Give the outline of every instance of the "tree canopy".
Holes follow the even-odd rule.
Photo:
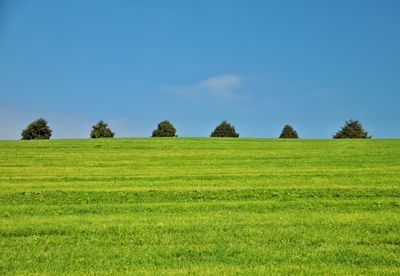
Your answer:
[[[373,137],[367,134],[369,133],[365,131],[359,121],[350,119],[352,120],[350,120],[345,122],[345,124],[340,130],[336,132],[333,136],[334,139],[351,138],[369,138]]]
[[[167,120],[163,120],[158,124],[157,128],[153,131],[152,136],[153,137],[176,137],[176,130],[174,126]]]
[[[215,129],[211,134],[210,137],[239,137],[239,135],[236,131],[233,125],[225,121],[222,121]]]
[[[37,119],[39,120],[34,121],[27,126],[27,128],[22,131],[22,140],[45,139],[50,139],[51,135],[52,135],[52,131],[47,124],[46,120],[42,118]]]
[[[113,138],[115,133],[111,131],[110,127],[109,129],[107,122],[106,124],[103,120],[100,120],[97,124],[93,125],[92,128],[90,135],[91,138]]]
[[[292,126],[288,125],[285,125],[281,133],[279,138],[298,138],[298,134],[297,133]]]

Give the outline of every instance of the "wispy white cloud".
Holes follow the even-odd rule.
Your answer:
[[[190,96],[210,95],[218,97],[231,99],[237,97],[237,90],[241,84],[241,80],[237,75],[233,74],[223,74],[225,75],[214,76],[207,79],[194,84],[187,85],[169,86],[164,86],[164,89],[168,91],[185,95]]]

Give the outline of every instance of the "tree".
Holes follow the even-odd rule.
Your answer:
[[[359,121],[350,119],[352,120],[350,120],[345,122],[345,125],[337,132],[333,135],[334,140],[335,139],[348,138],[369,138],[373,137],[367,134],[369,133],[365,131]]]
[[[43,139],[50,139],[51,135],[52,135],[52,131],[47,124],[46,120],[42,118],[37,119],[39,120],[34,121],[27,126],[27,128],[22,131],[22,140]]]
[[[160,122],[155,130],[153,131],[152,136],[153,137],[177,137],[176,133],[176,129],[174,127],[168,120],[165,120]]]
[[[215,129],[211,134],[210,137],[239,137],[239,135],[240,134],[236,133],[234,126],[233,126],[229,123],[225,121],[222,121]]]
[[[100,120],[97,124],[92,126],[92,129],[90,134],[91,138],[113,138],[114,136],[114,132],[112,132],[107,123],[106,123],[102,120]]]
[[[279,138],[298,138],[298,134],[297,133],[293,128],[293,127],[289,125],[285,125],[281,133]]]

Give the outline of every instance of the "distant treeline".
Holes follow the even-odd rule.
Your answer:
[[[42,118],[37,119],[39,120],[34,121],[27,126],[27,128],[22,131],[22,140],[45,139],[50,139],[52,132],[51,128],[48,126],[48,122]],[[344,126],[332,136],[334,139],[349,138],[372,138],[363,128],[359,121],[350,119],[350,120],[345,122]],[[239,133],[236,132],[235,127],[226,121],[222,121],[214,130],[210,135],[210,137],[239,137]],[[91,138],[113,138],[115,134],[110,128],[107,123],[101,120],[93,126],[90,135]],[[159,123],[157,127],[153,132],[151,136],[154,137],[177,137],[175,127],[167,119]],[[279,138],[299,138],[297,131],[290,125],[285,125],[283,128]]]

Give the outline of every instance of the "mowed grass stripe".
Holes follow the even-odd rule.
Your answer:
[[[7,204],[48,204],[52,205],[58,203],[67,204],[88,203],[88,204],[100,202],[122,204],[128,202],[134,203],[141,202],[178,202],[201,201],[236,200],[262,200],[278,198],[282,200],[289,200],[301,198],[324,198],[328,199],[335,198],[337,199],[342,198],[346,199],[353,198],[386,198],[388,197],[400,200],[400,189],[338,189],[332,188],[320,189],[284,189],[280,190],[266,189],[241,189],[219,190],[209,191],[205,190],[179,191],[159,191],[155,190],[130,192],[126,191],[114,191],[102,192],[88,191],[84,192],[70,191],[23,192],[4,194],[0,194],[0,204],[6,205]]]
[[[38,205],[24,204],[3,206],[4,213],[2,215],[3,218],[10,218],[4,222],[13,223],[17,219],[26,219],[32,216],[44,216],[57,217],[61,215],[82,215],[86,214],[107,215],[117,214],[144,213],[150,212],[155,213],[188,213],[197,212],[209,213],[218,212],[269,213],[281,211],[288,211],[301,213],[306,211],[315,212],[324,212],[356,214],[359,215],[366,212],[376,213],[391,212],[396,214],[400,205],[397,198],[383,197],[378,197],[370,199],[344,199],[340,200],[332,199],[316,199],[312,201],[305,199],[300,199],[288,201],[282,204],[282,200],[278,199],[272,200],[225,201],[207,202],[178,202],[126,203],[122,204],[104,203],[79,204],[47,205]]]

